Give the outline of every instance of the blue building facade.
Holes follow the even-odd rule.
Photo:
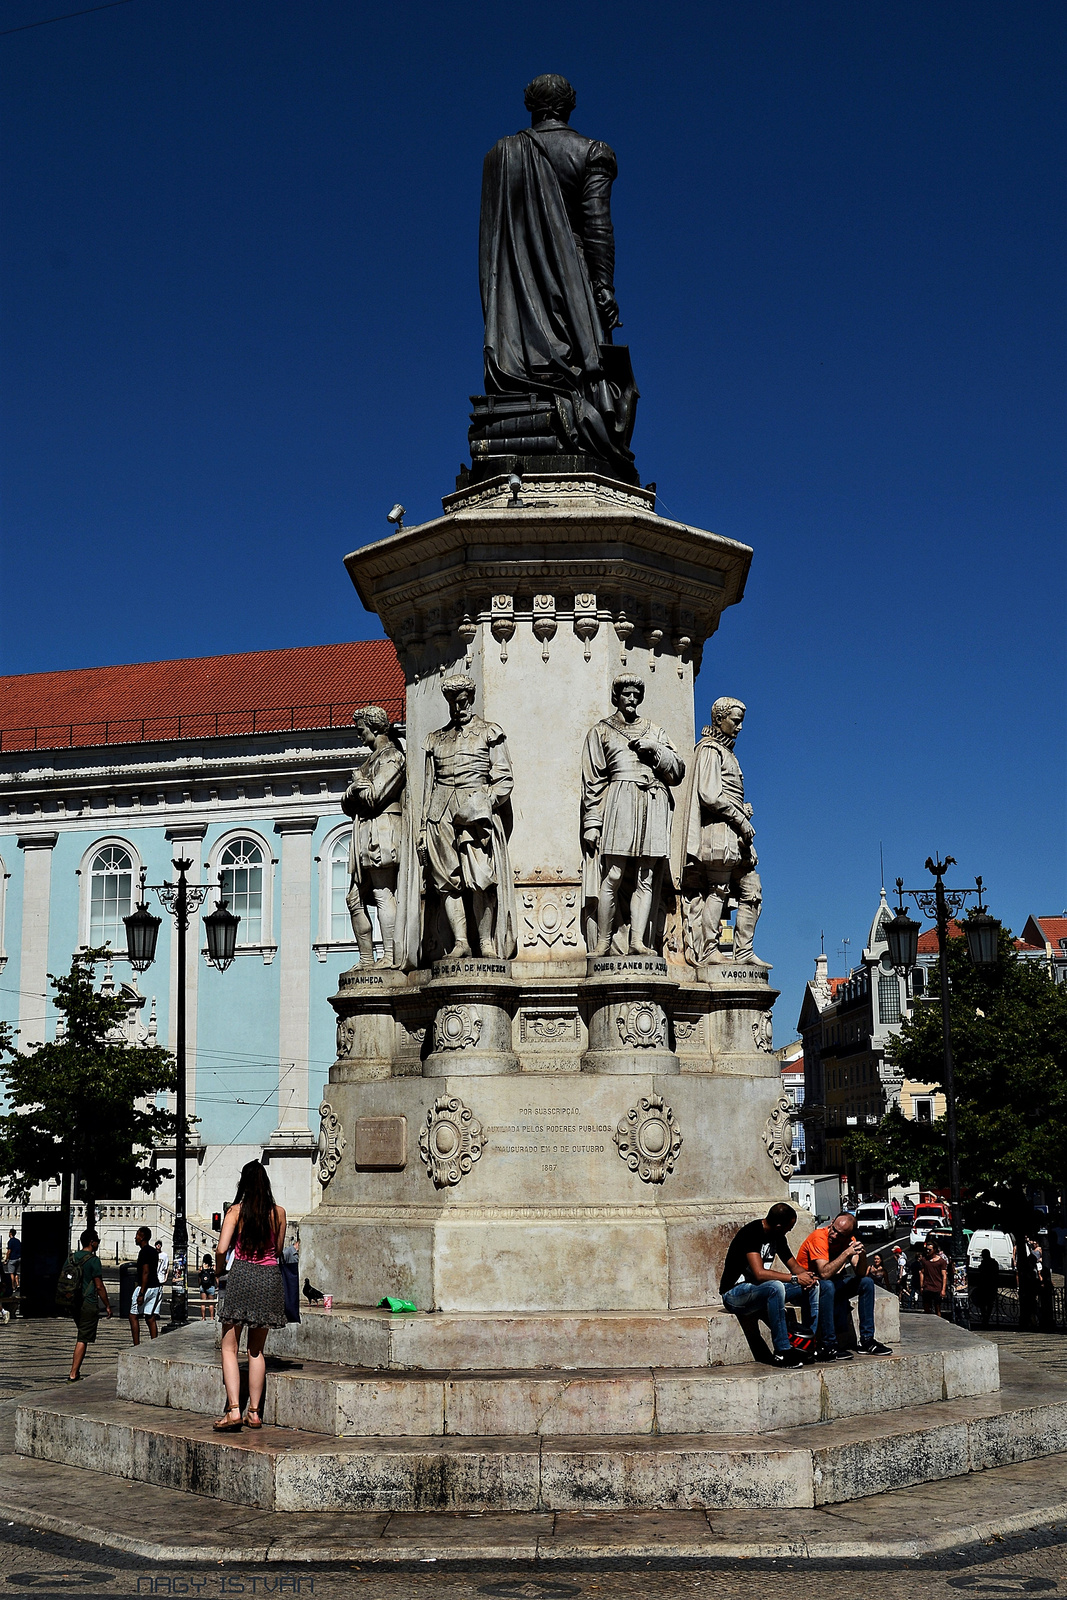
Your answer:
[[[0,680],[0,1016],[18,1028],[21,1048],[55,1037],[57,1021],[47,974],[66,972],[76,949],[111,944],[113,981],[129,1000],[131,1038],[151,1031],[173,1049],[176,1028],[177,934],[165,912],[154,965],[139,979],[128,967],[123,918],[136,904],[141,871],[151,886],[174,879],[173,861],[186,858],[190,882],[221,886],[240,921],[236,959],[224,974],[206,964],[201,914],[190,932],[187,965],[188,1106],[197,1121],[187,1173],[189,1219],[204,1226],[233,1194],[239,1169],[249,1159],[266,1159],[277,1198],[298,1218],[317,1201],[313,1169],[320,1100],[336,1052],[334,1017],[328,1002],[341,972],[358,960],[345,902],[349,828],[339,802],[361,753],[351,729],[352,710],[370,701],[402,720],[403,681],[392,646],[383,641]],[[156,1194],[161,1228],[174,1198],[170,1180]],[[59,1197],[45,1185],[35,1199],[46,1205]]]

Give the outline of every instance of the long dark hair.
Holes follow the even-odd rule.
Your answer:
[[[265,1255],[275,1247],[274,1217],[275,1203],[269,1178],[262,1163],[254,1160],[246,1164],[241,1171],[235,1202],[241,1208],[237,1229],[237,1233],[243,1248],[250,1255]]]

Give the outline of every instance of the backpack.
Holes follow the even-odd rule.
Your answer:
[[[67,1256],[59,1277],[56,1293],[56,1303],[60,1309],[74,1312],[80,1307],[84,1294],[84,1285],[82,1267],[82,1252],[71,1251]]]

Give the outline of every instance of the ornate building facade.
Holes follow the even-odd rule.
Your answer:
[[[298,1217],[318,1199],[319,1185],[312,1182],[322,1088],[336,1053],[328,996],[359,957],[348,911],[350,822],[340,806],[356,759],[366,754],[351,723],[356,707],[377,702],[395,722],[403,719],[404,683],[393,648],[386,640],[0,678],[0,1016],[18,1029],[21,1048],[56,1036],[48,974],[65,972],[77,948],[110,944],[116,955],[104,980],[121,987],[129,1002],[131,1039],[150,1032],[173,1049],[176,1028],[177,934],[165,911],[154,965],[139,980],[128,967],[123,919],[136,904],[141,871],[151,886],[171,880],[175,857],[190,860],[190,882],[221,885],[239,921],[237,958],[225,974],[206,965],[201,915],[190,932],[187,967],[188,1097],[195,1135],[187,1173],[190,1220],[205,1225],[232,1195],[241,1165],[264,1155],[279,1199]],[[155,1195],[153,1219],[165,1230],[173,1185],[165,1184]],[[58,1202],[59,1186],[36,1197],[38,1203]]]

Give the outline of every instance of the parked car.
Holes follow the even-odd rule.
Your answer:
[[[861,1239],[877,1239],[888,1238],[894,1229],[894,1219],[891,1207],[886,1201],[864,1202],[858,1206],[856,1214],[856,1230]]]
[[[1011,1234],[998,1230],[980,1229],[973,1232],[968,1242],[968,1268],[975,1269],[980,1265],[983,1249],[989,1251],[1000,1272],[1002,1280],[1014,1281],[1015,1269],[1015,1240]]]
[[[929,1232],[938,1232],[951,1233],[952,1225],[951,1211],[948,1205],[940,1201],[924,1202],[916,1206],[909,1238],[913,1246],[923,1244]]]

